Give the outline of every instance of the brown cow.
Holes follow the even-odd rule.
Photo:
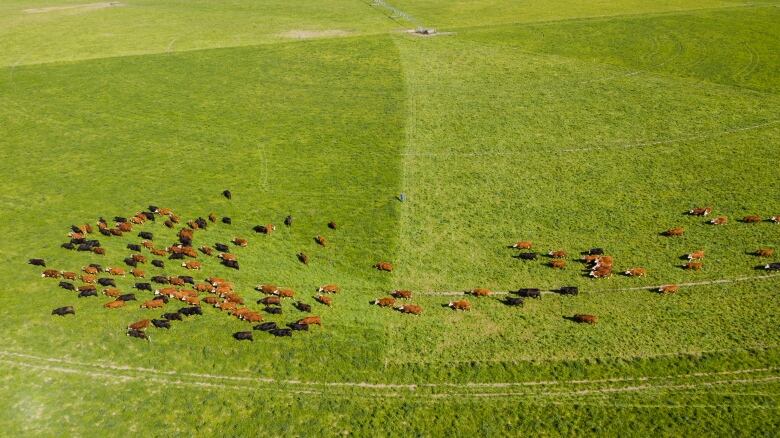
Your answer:
[[[141,330],[148,328],[151,322],[149,319],[144,319],[135,322],[129,325],[128,324],[128,329]]]
[[[146,301],[139,307],[143,308],[150,309],[156,308],[160,308],[164,307],[166,303],[161,299],[155,299],[157,300],[152,300]]]
[[[217,277],[209,277],[205,279],[206,281],[214,286],[216,286],[224,283],[228,281],[224,279]]]
[[[168,214],[168,216],[172,222],[177,224],[180,223],[180,217],[172,213]]]
[[[663,294],[673,294],[679,291],[679,286],[674,284],[668,284],[670,285],[666,285],[660,286],[657,291]]]
[[[274,294],[278,289],[279,288],[275,285],[269,284],[263,284],[256,286],[255,289],[265,294]]]
[[[200,228],[198,223],[197,222],[193,220],[189,220],[188,222],[187,220],[187,224],[191,229],[195,230]]]
[[[382,307],[390,307],[394,305],[396,301],[394,298],[390,297],[384,297],[386,298],[381,298],[374,300],[373,304]]]
[[[220,253],[217,257],[223,260],[228,261],[235,261],[237,260],[237,256],[233,255],[235,254],[227,253]]]
[[[315,300],[325,305],[330,306],[332,305],[332,298],[328,296],[322,295],[317,295],[316,297],[315,295]]]
[[[117,229],[122,232],[128,232],[132,231],[133,226],[131,223],[127,222],[122,222],[118,224],[117,225]]]
[[[703,263],[699,262],[690,262],[683,265],[684,269],[691,270],[699,271],[703,268]]]
[[[709,221],[709,224],[716,225],[723,225],[728,223],[728,218],[725,216],[719,216]]]
[[[126,302],[121,300],[115,300],[104,304],[104,307],[110,309],[114,309],[119,308],[124,306]]]
[[[454,310],[458,310],[467,311],[471,310],[471,304],[466,300],[459,300],[457,301],[449,302],[448,306]]]
[[[281,298],[277,296],[267,296],[258,301],[260,302],[259,303],[266,305],[280,305],[281,303]]]
[[[375,268],[381,271],[392,272],[393,268],[392,264],[388,262],[379,262],[374,265],[374,269]]]
[[[63,278],[70,280],[74,280],[77,278],[77,274],[74,272],[65,271],[61,271],[61,273],[60,273]]]
[[[82,271],[87,274],[95,275],[98,274],[99,271],[96,267],[92,266],[84,266],[86,267],[82,267]]]
[[[71,232],[67,234],[68,237],[72,239],[83,239],[84,237],[83,233]]]
[[[131,273],[134,277],[139,278],[143,278],[145,277],[145,273],[144,271],[137,268],[135,268],[131,270]]]
[[[278,296],[282,298],[291,298],[294,296],[294,292],[292,289],[286,288],[284,289],[278,289],[275,294]]]
[[[174,223],[170,220],[166,220],[165,219],[164,224],[167,228],[172,228],[174,227]]]
[[[326,240],[323,236],[317,235],[315,238],[315,242],[320,245],[322,246],[326,246]]]
[[[626,270],[624,273],[624,275],[632,277],[645,277],[647,272],[645,268],[640,267],[636,267]]]
[[[197,258],[199,256],[198,255],[194,248],[193,248],[189,246],[185,246],[184,248],[183,246],[181,253],[189,257],[193,258]]]
[[[144,255],[135,253],[131,256],[134,261],[138,263],[145,263],[147,262],[147,258]]]
[[[197,261],[193,261],[191,260],[183,263],[182,264],[183,267],[190,270],[200,270],[201,268],[201,263]]]
[[[200,301],[199,297],[195,296],[184,296],[181,300],[191,305],[200,305]]]
[[[198,292],[211,292],[213,291],[213,287],[211,284],[207,283],[199,283],[194,286],[195,288]]]
[[[214,305],[220,302],[220,300],[218,297],[212,296],[208,296],[204,298],[203,297],[203,302],[208,303],[206,304]]]
[[[685,231],[683,227],[674,227],[667,230],[663,233],[665,236],[674,237],[683,236],[684,232]]]
[[[83,235],[87,233],[89,234],[93,233],[93,227],[88,223],[86,223],[79,227]]]
[[[532,242],[530,241],[519,241],[510,246],[513,248],[522,249],[531,249],[532,247]]]
[[[403,313],[405,313],[415,315],[419,315],[421,314],[423,310],[421,306],[410,304],[407,304],[396,307],[395,309]]]
[[[214,305],[214,307],[222,310],[226,310],[229,311],[234,310],[237,308],[237,304],[232,302],[227,301],[223,301],[225,302],[218,303]]]
[[[150,250],[154,248],[154,244],[152,241],[148,240],[143,240],[141,243],[142,246]]]
[[[566,258],[568,256],[567,255],[566,251],[562,250],[557,250],[553,251],[549,251],[548,256],[558,259]]]
[[[391,294],[393,297],[401,299],[411,299],[412,297],[412,292],[408,290],[394,290]]]
[[[774,249],[770,248],[759,248],[754,254],[760,257],[770,257],[774,255]]]
[[[704,250],[698,250],[690,253],[686,255],[687,259],[690,260],[701,260],[705,257],[705,253]]]
[[[144,223],[145,221],[145,216],[134,216],[129,219],[133,224],[139,225]]]
[[[756,215],[748,215],[743,218],[742,221],[746,223],[759,223],[763,220],[760,216]]]
[[[159,214],[160,215],[167,216],[173,214],[172,209],[168,208],[158,208],[155,212]]]
[[[233,285],[228,284],[226,285],[220,285],[213,289],[213,293],[223,297],[227,295],[233,294],[234,290],[232,286]]]
[[[319,316],[309,316],[299,320],[296,322],[297,324],[312,325],[318,325],[322,326],[321,319]]]
[[[780,215],[776,215],[778,216],[772,216],[768,219],[772,222],[778,224],[776,223],[780,223]]]
[[[566,261],[561,259],[554,259],[549,262],[549,266],[555,269],[564,269],[566,265]]]
[[[317,291],[319,292],[332,293],[338,293],[340,290],[339,286],[335,284],[325,284],[327,285],[320,286]]]
[[[309,258],[305,253],[301,252],[296,255],[296,256],[298,260],[302,263],[308,266]]]
[[[96,279],[96,275],[84,274],[80,276],[82,282],[87,283],[95,283]]]
[[[155,289],[155,294],[158,295],[172,296],[178,292],[179,291],[175,288],[164,288],[156,290]]]
[[[122,294],[120,290],[116,288],[106,288],[104,289],[103,290],[103,294],[110,297],[115,298],[116,298]]]
[[[484,297],[488,296],[492,293],[491,290],[483,288],[477,288],[470,290],[468,293],[474,296],[479,297]]]
[[[258,226],[254,229],[259,233],[270,235],[273,231],[277,230],[276,229],[275,225],[271,224],[266,224],[268,225]]]
[[[248,243],[249,242],[245,239],[237,237],[236,237],[232,239],[231,242],[238,246],[243,247],[247,247]]]
[[[209,221],[213,223],[215,223],[216,222],[218,217],[217,216],[214,212],[211,212],[208,216]]]
[[[167,255],[167,251],[163,249],[158,249],[152,248],[150,251],[153,255],[158,256],[165,256]]]
[[[123,268],[113,267],[109,267],[105,268],[105,272],[107,272],[112,275],[118,276],[122,276],[126,275],[126,273]]]
[[[264,319],[262,317],[258,312],[254,311],[250,311],[245,313],[244,314],[242,318],[242,319],[249,322],[253,323],[260,322]]]
[[[229,294],[224,294],[224,297],[226,301],[235,303],[243,305],[245,303],[244,302],[243,298],[236,294],[232,293],[227,293]]]
[[[581,261],[587,264],[589,264],[597,262],[601,256],[597,255],[585,255],[580,258]]]
[[[90,250],[95,254],[100,255],[105,255],[106,251],[105,248],[99,247],[94,247]]]
[[[706,207],[702,208],[695,208],[689,211],[688,213],[689,215],[698,216],[705,216],[709,215],[712,211],[712,207]]]
[[[612,266],[602,266],[595,268],[591,271],[589,275],[592,277],[597,278],[607,278],[611,276],[612,274]]]
[[[169,276],[168,279],[169,284],[177,286],[182,286],[186,283],[185,282],[184,280],[176,276]]]
[[[613,256],[603,255],[601,256],[597,256],[594,262],[593,263],[593,269],[599,268],[602,267],[612,267],[613,265]]]
[[[598,320],[597,316],[593,315],[585,314],[575,314],[572,318],[573,321],[578,323],[595,324],[596,324]]]
[[[201,246],[199,249],[202,253],[209,256],[213,255],[213,250],[211,247],[207,246],[203,245],[205,246]]]

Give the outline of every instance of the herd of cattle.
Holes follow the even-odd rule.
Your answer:
[[[79,298],[98,296],[97,285],[103,287],[101,293],[113,299],[103,304],[106,309],[117,309],[137,300],[136,293],[147,292],[154,295],[140,304],[142,309],[163,309],[173,299],[187,304],[174,312],[165,312],[158,318],[141,319],[128,325],[127,335],[148,340],[146,328],[170,329],[172,322],[203,313],[201,305],[205,304],[234,317],[252,324],[254,330],[264,331],[279,337],[292,336],[293,331],[307,331],[311,325],[322,326],[321,317],[311,314],[312,306],[295,298],[295,291],[271,284],[259,284],[255,289],[266,296],[256,301],[266,314],[281,314],[283,301],[290,301],[295,309],[308,315],[282,326],[274,322],[263,322],[262,313],[246,307],[244,298],[236,292],[232,282],[224,278],[210,276],[199,282],[189,275],[152,275],[146,282],[147,273],[140,267],[148,263],[156,269],[165,269],[164,257],[188,271],[201,271],[206,260],[212,259],[231,269],[240,270],[238,257],[228,244],[216,242],[213,246],[203,245],[195,249],[193,242],[197,234],[213,223],[233,224],[231,218],[209,214],[207,219],[200,217],[180,225],[181,220],[171,209],[149,206],[148,211],[141,211],[129,218],[115,217],[113,227],[103,217],[97,221],[97,233],[111,238],[124,236],[147,222],[162,218],[166,227],[177,230],[177,240],[168,246],[158,247],[151,232],[143,231],[137,233],[141,243],[128,243],[126,247],[131,253],[122,261],[128,268],[91,263],[81,268],[80,272],[45,269],[41,275],[46,278],[62,279],[58,287],[77,292]],[[579,261],[585,265],[585,274],[594,278],[606,278],[613,274],[614,259],[601,248],[592,248],[581,254]],[[91,224],[70,227],[69,241],[61,245],[65,249],[90,252],[99,255],[107,254],[99,240],[89,238],[96,231]],[[378,298],[371,303],[377,306],[394,309],[402,313],[419,315],[424,311],[421,306],[409,303],[413,293],[408,290],[395,290],[387,297]],[[508,306],[522,306],[525,298],[541,298],[542,290],[535,288],[522,288],[505,297],[502,302]],[[337,284],[327,284],[318,287],[314,300],[321,305],[332,306],[334,294],[341,292]],[[533,250],[532,241],[518,241],[509,248],[523,250],[514,257],[525,261],[536,260],[540,255]],[[702,270],[705,253],[702,249],[682,256],[687,261],[682,267],[689,270]],[[568,255],[563,249],[546,252],[549,266],[554,269],[565,269]],[[137,292],[125,293],[117,286],[115,278],[129,275],[137,280],[132,287]],[[455,311],[471,311],[471,303],[464,298],[445,304]],[[595,324],[598,320],[596,315],[576,314],[566,318],[579,323]],[[646,268],[635,266],[619,272],[628,277],[643,277],[648,274]],[[484,288],[476,288],[464,292],[476,298],[489,296],[494,292]],[[273,224],[253,226],[253,232],[267,235],[277,230]],[[73,305],[53,309],[52,315],[76,315]],[[562,295],[578,295],[579,289],[575,286],[565,286],[553,291]],[[680,287],[676,283],[658,287],[658,292],[665,294],[676,293]],[[373,266],[379,271],[393,272],[393,264],[381,260]],[[711,207],[691,209],[688,214],[695,216],[708,216],[712,211]],[[682,236],[685,231],[683,227],[673,227],[661,234],[672,237]],[[236,340],[253,340],[253,331],[240,331],[233,334]],[[248,246],[248,239],[234,237],[231,241],[234,249]],[[752,254],[761,257],[774,256],[773,248],[760,248]],[[707,223],[721,226],[729,221],[726,216],[718,216]],[[762,217],[750,215],[742,219],[745,224],[763,222]],[[327,238],[318,234],[314,239],[316,245],[327,246]],[[295,255],[301,263],[308,264],[310,259],[303,251]],[[780,263],[769,263],[762,267],[767,270],[780,270]],[[46,267],[44,259],[30,259],[29,264]],[[285,226],[292,227],[292,215],[284,219]],[[772,216],[767,220],[779,224],[780,216]],[[336,222],[327,223],[328,229],[337,230]],[[233,195],[226,190],[223,194],[229,200]],[[72,281],[80,281],[77,287]]]

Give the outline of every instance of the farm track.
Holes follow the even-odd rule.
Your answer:
[[[585,396],[662,391],[685,391],[713,387],[770,383],[780,381],[780,367],[772,367],[672,375],[560,381],[553,380],[497,383],[415,383],[411,384],[356,382],[321,382],[290,380],[280,380],[268,378],[181,372],[126,366],[108,363],[89,363],[0,350],[0,363],[10,367],[51,373],[76,375],[91,378],[94,382],[107,385],[114,385],[131,381],[146,383],[212,389],[245,391],[249,389],[263,389],[264,393],[285,395],[310,394],[326,396],[367,397],[417,397],[430,400],[458,397],[487,398],[503,397],[518,398],[581,397]]]

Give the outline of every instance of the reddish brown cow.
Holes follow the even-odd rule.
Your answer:
[[[491,295],[491,290],[484,288],[476,288],[469,291],[470,294],[477,297],[485,297]]]
[[[323,236],[317,235],[315,238],[316,243],[322,246],[326,246],[326,240]]]
[[[340,290],[339,286],[335,284],[325,284],[327,285],[320,286],[317,291],[319,292],[332,293],[338,293]]]
[[[687,259],[690,260],[702,260],[705,256],[705,252],[702,250],[698,250],[690,253],[686,255]]]
[[[627,270],[623,273],[627,276],[634,277],[645,277],[647,272],[645,268],[640,267],[636,267]]]
[[[143,240],[141,243],[142,246],[148,249],[152,249],[154,248],[154,244],[152,241],[148,240]]]
[[[265,305],[280,305],[281,303],[281,298],[277,296],[267,296],[258,301]]]
[[[234,237],[231,242],[241,247],[245,247],[248,245],[248,241],[245,239],[237,237]]]
[[[674,227],[667,230],[663,233],[665,236],[674,237],[683,236],[684,232],[685,231],[683,227]]]
[[[94,275],[86,274],[84,274],[80,276],[82,282],[87,283],[95,283],[97,277]]]
[[[132,231],[133,226],[131,223],[127,222],[122,222],[118,224],[117,225],[117,229],[122,232],[128,232]]]
[[[169,284],[177,286],[182,286],[186,283],[185,282],[184,280],[180,278],[175,276],[170,276],[172,277],[168,277],[168,280]]]
[[[310,316],[301,319],[297,321],[297,324],[312,325],[318,325],[322,326],[321,319],[319,316]]]
[[[748,215],[743,218],[742,221],[746,223],[760,223],[762,220],[761,216],[755,215]]]
[[[568,256],[567,255],[566,251],[562,250],[557,250],[553,251],[549,251],[548,256],[558,259],[566,258]]]
[[[147,259],[145,255],[135,253],[131,256],[134,261],[138,263],[146,263],[147,261]]]
[[[225,253],[221,253],[218,255],[218,259],[219,258],[226,261],[235,261],[237,260],[237,256],[233,255],[235,254]]]
[[[164,220],[164,225],[168,228],[172,228],[174,227],[174,223],[170,220],[166,220],[165,222]]]
[[[213,291],[213,287],[211,284],[207,283],[199,283],[194,286],[195,288],[198,292],[211,292]]]
[[[592,277],[597,278],[606,278],[611,276],[612,274],[612,267],[610,266],[603,266],[595,268],[588,274]]]
[[[129,325],[128,324],[128,329],[138,330],[142,330],[148,328],[151,322],[149,319],[144,319],[135,322]]]
[[[121,291],[119,289],[115,288],[106,288],[104,289],[103,290],[103,294],[110,297],[115,298],[121,295]]]
[[[459,300],[457,301],[449,302],[448,306],[454,310],[468,311],[471,310],[471,304],[466,300]]]
[[[658,292],[662,293],[663,294],[673,294],[679,291],[679,286],[674,284],[668,284],[670,285],[665,285],[658,288]]]
[[[703,263],[699,262],[690,262],[683,265],[685,269],[690,270],[700,271],[703,267]]]
[[[412,292],[408,290],[395,290],[390,294],[394,297],[400,299],[411,299],[412,297]]]
[[[392,272],[393,268],[392,264],[388,262],[379,262],[374,265],[374,269],[375,268],[381,271]]]
[[[110,309],[114,309],[122,307],[125,305],[125,301],[119,300],[115,300],[104,304],[104,307]]]
[[[691,215],[698,216],[705,216],[709,215],[712,211],[712,207],[705,207],[703,208],[695,208],[689,211],[690,216]]]
[[[217,216],[214,212],[211,212],[208,216],[209,221],[213,223],[215,223],[216,222],[218,217]]]
[[[401,311],[399,312],[415,315],[419,315],[421,314],[423,310],[421,306],[410,304],[406,304],[396,307],[396,311],[397,310]]]
[[[274,294],[278,289],[279,288],[275,285],[269,284],[263,284],[256,286],[256,288],[255,289],[265,294]]]
[[[165,256],[167,255],[167,251],[163,249],[158,249],[152,248],[150,251],[153,255],[158,256]]]
[[[286,288],[282,289],[278,289],[275,294],[282,298],[291,298],[293,297],[295,292],[292,289]]]
[[[161,308],[165,306],[165,302],[161,299],[156,299],[158,300],[152,300],[146,301],[139,307],[149,309],[157,308]]]
[[[532,242],[530,241],[519,241],[510,246],[513,248],[522,249],[531,249],[532,247]]]
[[[201,246],[199,249],[202,253],[209,256],[213,255],[213,250],[211,247],[207,246]]]
[[[715,225],[723,225],[728,223],[728,218],[725,216],[719,216],[709,221],[710,224]]]
[[[105,248],[99,247],[94,247],[90,250],[95,254],[100,255],[105,255],[106,251]]]
[[[237,308],[237,304],[232,302],[227,301],[223,301],[225,302],[218,303],[213,306],[222,310],[224,310],[231,311],[236,309]]]
[[[598,317],[594,315],[584,314],[575,314],[572,318],[573,321],[578,323],[595,324],[597,323],[598,319]]]
[[[212,296],[208,296],[204,298],[203,297],[203,302],[208,303],[206,304],[214,305],[220,302],[220,300],[218,297]]]
[[[145,277],[145,273],[143,270],[136,268],[135,268],[131,270],[131,273],[134,277],[139,278],[143,278]]]
[[[324,305],[331,306],[332,304],[332,298],[328,296],[322,295],[317,295],[314,299]]]
[[[200,305],[200,301],[199,297],[195,296],[186,296],[182,298],[182,302],[183,301],[191,305]]]
[[[774,255],[774,249],[770,248],[760,248],[754,253],[758,256],[763,257],[770,257]]]
[[[381,307],[390,307],[394,305],[396,301],[394,298],[390,297],[384,297],[386,298],[382,298],[376,299],[372,304],[377,305]]]
[[[82,267],[82,271],[87,274],[95,275],[98,274],[99,270],[95,267],[91,266],[84,266],[86,267]]]
[[[62,271],[61,274],[62,277],[69,280],[74,280],[77,278],[77,274],[74,272]]]
[[[126,275],[126,273],[124,269],[116,267],[107,267],[104,272],[107,272],[112,275],[118,276],[122,276]]]
[[[200,270],[201,268],[201,263],[197,261],[193,261],[191,260],[183,263],[182,262],[182,266],[189,270]]]
[[[566,265],[566,261],[561,259],[554,259],[549,262],[549,266],[555,269],[564,269]]]

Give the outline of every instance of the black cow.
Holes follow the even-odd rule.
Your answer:
[[[293,221],[293,217],[290,215],[288,215],[284,220],[284,224],[289,227],[290,226],[292,225]]]
[[[260,233],[266,234],[268,231],[267,227],[260,225],[256,225],[253,227],[253,231]]]
[[[123,223],[127,222],[127,218],[125,217],[115,216],[114,219],[117,223]]]
[[[98,270],[99,271],[104,271],[102,265],[94,263],[90,263],[88,266],[92,267]]]
[[[604,251],[603,248],[592,248],[588,250],[587,255],[604,255]]]
[[[83,238],[72,238],[70,239],[70,243],[77,245],[86,243],[86,239],[82,237]]]
[[[152,288],[150,283],[146,282],[141,282],[139,283],[135,283],[134,287],[139,290],[143,290],[152,291]]]
[[[239,332],[234,332],[233,337],[237,340],[241,341],[242,340],[246,340],[253,341],[253,335],[251,331],[243,331]]]
[[[72,283],[64,281],[60,281],[62,282],[59,282],[59,287],[63,288],[63,289],[72,291],[75,290],[75,286]]]
[[[292,330],[288,328],[276,328],[278,329],[273,329],[268,332],[272,334],[273,335],[279,337],[285,337],[283,336],[291,337],[292,335]]]
[[[289,323],[288,326],[291,329],[297,331],[308,331],[309,327],[308,324],[293,323]]]
[[[280,314],[282,313],[282,309],[279,307],[272,307],[268,306],[263,309],[266,313],[273,314]]]
[[[162,301],[167,304],[169,301],[169,297],[164,295],[157,295],[151,300],[157,300]]]
[[[63,306],[65,307],[60,307],[53,310],[51,314],[53,315],[64,316],[68,314],[75,315],[75,311],[73,307],[71,306]]]
[[[138,233],[138,237],[140,237],[147,240],[153,240],[153,233],[144,231]]]
[[[565,295],[570,295],[574,296],[578,295],[578,287],[574,286],[564,286],[566,287],[561,287],[558,291],[560,294]]]
[[[92,250],[92,247],[89,245],[85,243],[83,243],[79,245],[78,244],[77,251],[87,251],[87,252]]]
[[[75,245],[72,243],[68,242],[62,244],[61,247],[65,249],[71,250],[75,249]]]
[[[46,263],[45,263],[44,259],[29,259],[28,262],[31,265],[37,266],[46,267]]]
[[[85,242],[83,242],[93,248],[96,247],[100,247],[101,245],[99,240],[94,240],[85,240]]]
[[[157,212],[155,211],[159,210],[158,206],[154,205],[149,205],[148,208],[148,210],[152,212]]]
[[[222,220],[222,223],[230,225],[231,223],[232,225],[232,219],[229,217],[222,217],[221,222]]]
[[[171,325],[169,320],[152,319],[151,321],[153,325],[157,328],[161,328],[170,329]]]
[[[75,225],[71,225],[70,228],[73,232],[77,233],[81,233],[82,231],[79,227]]]
[[[503,302],[505,305],[512,306],[523,306],[524,301],[523,298],[519,297],[506,297]]]
[[[152,260],[151,264],[156,267],[160,268],[164,268],[164,262],[161,260],[154,259],[156,260]]]
[[[146,217],[146,219],[151,221],[155,221],[154,213],[145,211],[141,213]]]
[[[230,190],[224,190],[222,193],[224,197],[228,199],[232,199],[232,194]]]
[[[99,277],[98,282],[100,285],[105,287],[110,286],[116,287],[115,279],[111,278],[100,278]]]
[[[191,246],[192,244],[192,240],[188,237],[184,236],[180,236],[179,239],[179,241],[182,245],[187,246]]]
[[[135,337],[140,339],[149,340],[148,336],[147,336],[143,330],[132,329],[128,329],[126,334],[131,337]]]
[[[85,297],[96,296],[94,297],[98,296],[98,295],[96,290],[83,290],[85,291],[80,291],[78,295],[79,298]]]
[[[533,252],[526,252],[524,253],[519,253],[516,257],[522,260],[533,260],[537,259],[538,255],[537,253]]]
[[[274,322],[266,322],[254,326],[253,329],[256,330],[267,331],[274,330],[278,328],[277,324]]]
[[[310,313],[311,311],[311,305],[301,302],[296,302],[294,305],[295,308],[302,312],[305,312]]]
[[[131,243],[127,245],[127,249],[132,250],[130,251],[140,252],[142,251],[141,246],[137,244],[133,244]]]
[[[764,269],[767,270],[780,270],[780,262],[776,262],[774,263],[770,263],[764,266]]]
[[[230,248],[229,246],[221,243],[215,243],[214,245],[215,249],[221,252],[229,252]]]
[[[536,288],[521,288],[516,292],[520,297],[533,298],[541,298],[541,293],[540,289]]]
[[[225,266],[234,269],[238,270],[240,269],[239,264],[240,263],[236,260],[223,260],[222,263]]]
[[[171,253],[169,257],[170,260],[180,260],[185,258],[185,255],[182,253]]]
[[[182,280],[186,283],[188,283],[194,285],[195,283],[194,278],[190,276],[179,276],[178,278]]]
[[[100,233],[101,234],[105,236],[111,236],[111,234],[109,230],[105,228],[100,228],[98,229]]]
[[[204,218],[200,217],[198,217],[195,221],[195,222],[199,227],[199,228],[203,229],[207,228],[208,224],[207,222]]]
[[[180,321],[183,319],[182,318],[181,314],[177,312],[172,312],[174,313],[166,313],[162,315],[162,319],[163,318],[169,321],[174,320]]]
[[[199,315],[203,315],[201,307],[197,306],[192,306],[190,307],[185,307],[178,310],[179,313],[186,316]]]
[[[151,279],[153,282],[161,284],[168,284],[169,282],[166,276],[153,276]]]
[[[131,293],[127,294],[124,294],[117,297],[116,300],[121,301],[137,301],[135,294]]]

